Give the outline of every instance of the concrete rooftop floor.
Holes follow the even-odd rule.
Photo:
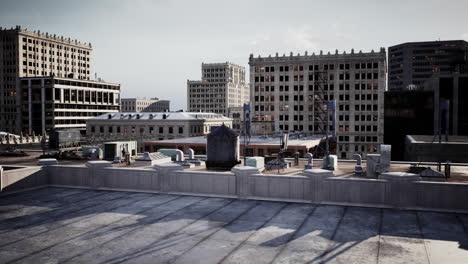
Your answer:
[[[433,263],[468,263],[468,215],[459,214],[323,205],[229,199],[173,195],[58,188],[44,188],[0,198],[0,263],[255,263]]]

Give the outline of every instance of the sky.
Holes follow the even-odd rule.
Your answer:
[[[105,81],[121,84],[122,97],[154,97],[171,100],[171,110],[186,109],[186,80],[199,80],[201,76],[201,63],[224,62],[228,61],[248,67],[249,54],[265,56],[279,54],[325,52],[360,50],[364,51],[376,50],[405,42],[462,39],[468,40],[468,0],[462,0],[306,0],[230,0],[184,0],[152,0],[0,0],[0,26],[9,28],[18,25],[31,30],[38,30],[93,44],[94,72]]]

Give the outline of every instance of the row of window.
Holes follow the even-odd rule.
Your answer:
[[[370,73],[354,73],[354,80],[367,80],[378,79],[378,72],[372,72]],[[326,81],[335,79],[335,75],[333,74],[324,75],[320,74],[314,75],[308,75],[308,81]],[[265,82],[275,82],[275,76],[265,75],[267,76],[254,76],[254,83]],[[350,80],[350,73],[338,74],[338,80]],[[290,80],[289,75],[279,75],[279,82],[289,82]],[[291,75],[293,81],[304,81],[304,75]]]
[[[324,70],[335,70],[335,65],[339,65],[338,66],[340,70],[349,70],[352,64],[344,63],[346,64],[325,64],[317,65],[319,64],[312,65],[308,65],[308,71],[318,71],[320,68]],[[369,62],[369,63],[354,63],[354,69],[378,69],[379,64],[376,62],[372,62],[374,63]],[[303,65],[289,65],[287,66],[279,66],[279,72],[287,72],[291,69],[293,71],[303,71],[307,68]],[[254,70],[256,72],[275,72],[276,67],[272,66],[256,66]]]
[[[76,52],[83,54],[89,55],[91,53],[89,52],[90,51],[73,48],[66,46],[61,45],[47,42],[43,41],[40,41],[29,38],[23,37],[22,39],[24,43],[36,44],[36,45],[40,44],[42,46],[48,46],[51,48],[63,49],[67,51]]]
[[[95,125],[90,127],[90,132],[95,134],[97,130],[102,134],[107,133],[120,133],[129,134],[127,133],[135,134],[138,130],[140,134],[145,134],[147,128],[143,127],[139,127],[138,129],[135,125],[130,127],[124,126],[123,128],[120,126],[113,127],[115,126],[107,126],[107,130],[106,132],[106,127],[102,126],[98,126],[98,130]],[[148,128],[148,133],[150,134],[154,134],[156,130],[156,127],[150,126]],[[175,129],[171,126],[165,128],[167,128],[167,133],[172,134],[174,134]],[[184,133],[184,127],[179,126],[181,127],[177,127],[177,131],[179,135]],[[160,126],[157,130],[159,134],[163,134],[165,129],[164,128],[166,127]],[[199,128],[201,127],[197,126],[195,127]]]
[[[373,90],[378,89],[378,84],[376,83],[358,83],[354,85],[355,90]],[[319,91],[323,90],[326,91],[330,90],[334,90],[334,85],[332,84],[324,84],[324,85],[320,87],[320,86],[316,84],[314,85],[308,85],[309,91]],[[255,86],[254,89],[255,92],[274,92],[275,90],[275,86]],[[339,90],[350,90],[350,84],[339,84]],[[288,92],[289,90],[289,86],[287,85],[280,85],[279,87],[279,91],[282,92]],[[304,86],[302,85],[294,85],[293,87],[294,91],[304,91]]]

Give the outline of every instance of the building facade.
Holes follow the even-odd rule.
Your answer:
[[[170,111],[170,100],[160,100],[157,98],[152,98],[148,99],[144,98],[121,98],[121,111],[124,112],[166,112]]]
[[[386,52],[383,48],[378,52],[355,52],[339,54],[337,50],[334,54],[318,54],[291,55],[261,57],[255,58],[252,54],[249,59],[250,71],[252,121],[252,129],[258,128],[265,133],[271,131],[275,133],[286,131],[294,131],[311,135],[325,134],[327,116],[326,112],[327,102],[336,99],[336,139],[338,143],[337,154],[340,158],[352,158],[354,153],[364,154],[377,152],[379,145],[383,143],[383,114],[384,93],[386,86]],[[259,131],[252,130],[253,134],[260,134]],[[329,131],[333,129],[330,125]]]
[[[187,81],[187,109],[191,112],[206,112],[219,113],[227,116],[231,107],[242,107],[244,103],[249,103],[249,87],[245,82],[245,68],[241,66],[227,62],[225,63],[202,63],[202,79],[194,81],[190,80]]]
[[[445,132],[445,119],[443,115],[439,115],[439,110],[444,102],[449,102],[448,122],[448,134],[456,136],[459,135],[468,135],[468,104],[466,103],[468,100],[468,74],[452,73],[451,74],[445,73],[435,73],[429,80],[424,83],[424,91],[431,91],[434,95],[434,119],[433,130],[436,134],[439,130],[439,125],[441,126],[441,130]]]
[[[232,119],[226,117],[220,114],[208,113],[174,112],[130,113],[122,112],[117,113],[111,113],[98,116],[87,120],[86,129],[87,136],[91,143],[101,143],[111,141],[117,141],[136,140],[138,144],[139,152],[143,151],[144,142],[149,141],[190,137],[207,135],[211,131],[212,127],[216,127],[224,124],[229,127],[232,127]]]
[[[92,63],[92,46],[88,43],[82,43],[76,40],[38,31],[32,31],[16,26],[18,27],[8,29],[0,28],[0,131],[6,131],[14,133],[18,133],[22,131],[20,92],[20,82],[19,78],[24,77],[52,76],[61,77],[69,77],[80,80],[90,80],[93,74]]]
[[[402,91],[389,91],[385,92],[384,123],[384,144],[392,145],[391,152],[391,159],[397,161],[404,160],[405,142],[407,135],[429,135],[434,134],[434,95],[433,91],[411,90],[404,90]]]
[[[412,89],[417,89],[423,86],[425,82],[435,73],[447,74],[455,72],[468,72],[468,42],[461,40],[455,40],[453,41],[439,41],[417,42],[405,43],[390,47],[389,46],[388,53],[389,66],[388,71],[388,87],[389,91],[405,90]]]
[[[118,112],[120,103],[120,85],[116,84],[94,81],[55,77],[24,77],[20,79],[20,96],[23,132],[30,135],[34,132],[36,134],[43,134],[55,129],[76,129],[80,130],[84,133],[86,129],[86,120],[95,116],[111,112]]]

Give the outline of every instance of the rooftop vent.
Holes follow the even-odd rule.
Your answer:
[[[150,114],[149,117],[149,119],[154,119],[155,114],[154,116],[154,114]]]
[[[140,119],[141,115],[139,114],[137,114],[136,117],[136,119]]]
[[[131,119],[132,118],[132,114],[129,114],[128,117],[128,119]]]

